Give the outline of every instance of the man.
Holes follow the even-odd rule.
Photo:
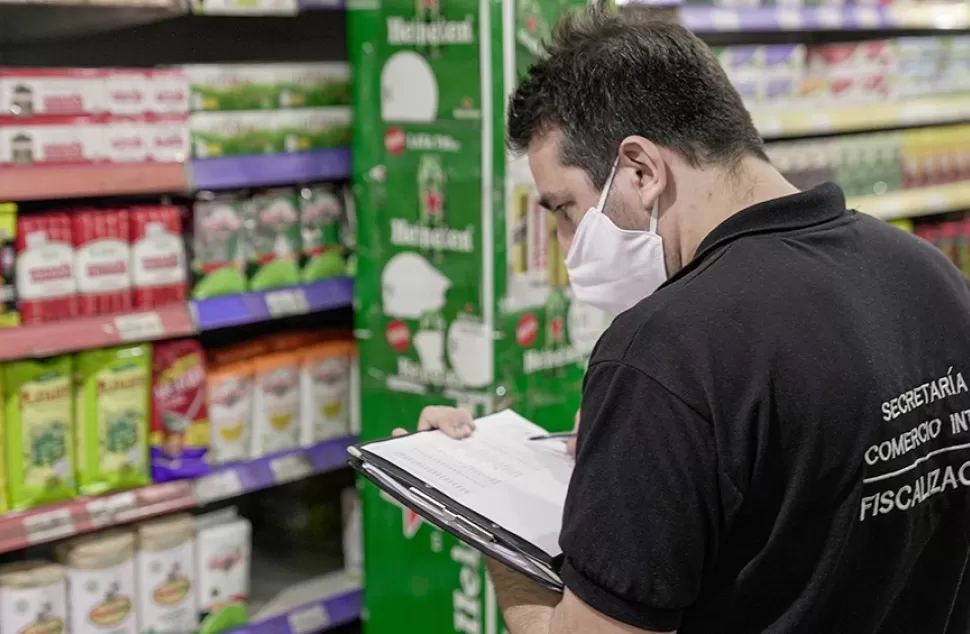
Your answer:
[[[843,194],[832,184],[799,193],[769,164],[744,105],[706,46],[677,25],[651,22],[635,8],[611,14],[595,11],[561,21],[545,56],[532,67],[509,103],[509,144],[526,152],[544,205],[554,211],[575,294],[580,299],[621,313],[595,347],[585,380],[576,467],[566,503],[562,533],[564,595],[552,595],[494,562],[489,568],[511,634],[678,632],[682,634],[965,634],[970,628],[970,391],[970,290],[960,273],[933,247],[870,217],[846,210]],[[421,424],[465,436],[474,429],[469,417],[447,410],[429,410]]]

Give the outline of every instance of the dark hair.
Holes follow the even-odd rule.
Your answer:
[[[693,167],[721,164],[732,166],[748,154],[767,160],[759,135],[741,99],[708,46],[684,27],[669,21],[657,19],[651,10],[631,4],[615,12],[594,6],[583,12],[565,14],[558,22],[544,52],[525,75],[509,102],[507,145],[512,151],[525,151],[533,138],[557,129],[564,133],[559,155],[563,164],[583,168],[597,187],[603,187],[623,137],[637,134],[678,153]]]

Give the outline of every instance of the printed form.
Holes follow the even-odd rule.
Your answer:
[[[476,513],[529,542],[553,557],[562,554],[558,542],[566,493],[574,462],[562,449],[548,442],[529,442],[530,437],[545,434],[545,430],[510,410],[476,419],[476,432],[467,439],[455,440],[439,432],[420,433],[367,445],[365,451],[384,459]]]

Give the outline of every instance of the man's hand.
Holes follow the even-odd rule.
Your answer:
[[[425,431],[433,429],[438,429],[454,439],[465,439],[475,431],[475,423],[470,413],[463,409],[445,406],[427,406],[422,411],[419,417],[417,431]],[[392,432],[392,436],[401,436],[410,432],[402,428],[397,428]]]
[[[426,406],[420,414],[417,431],[425,431],[437,428],[452,438],[461,439],[466,438],[474,432],[475,424],[471,414],[465,410],[459,408],[444,406]],[[576,438],[569,438],[566,450],[569,455],[575,457],[576,451]],[[580,421],[580,410],[577,410],[574,420],[574,432],[578,432]],[[397,428],[391,434],[396,437],[409,433],[405,428]]]

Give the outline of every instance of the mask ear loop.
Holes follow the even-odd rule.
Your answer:
[[[659,217],[659,198],[655,200],[653,205],[650,217],[650,221],[649,230],[652,233],[657,233],[657,229]]]
[[[599,199],[596,208],[600,213],[605,213],[604,208],[609,193],[612,186],[618,164],[618,159],[614,161],[614,162]]]

